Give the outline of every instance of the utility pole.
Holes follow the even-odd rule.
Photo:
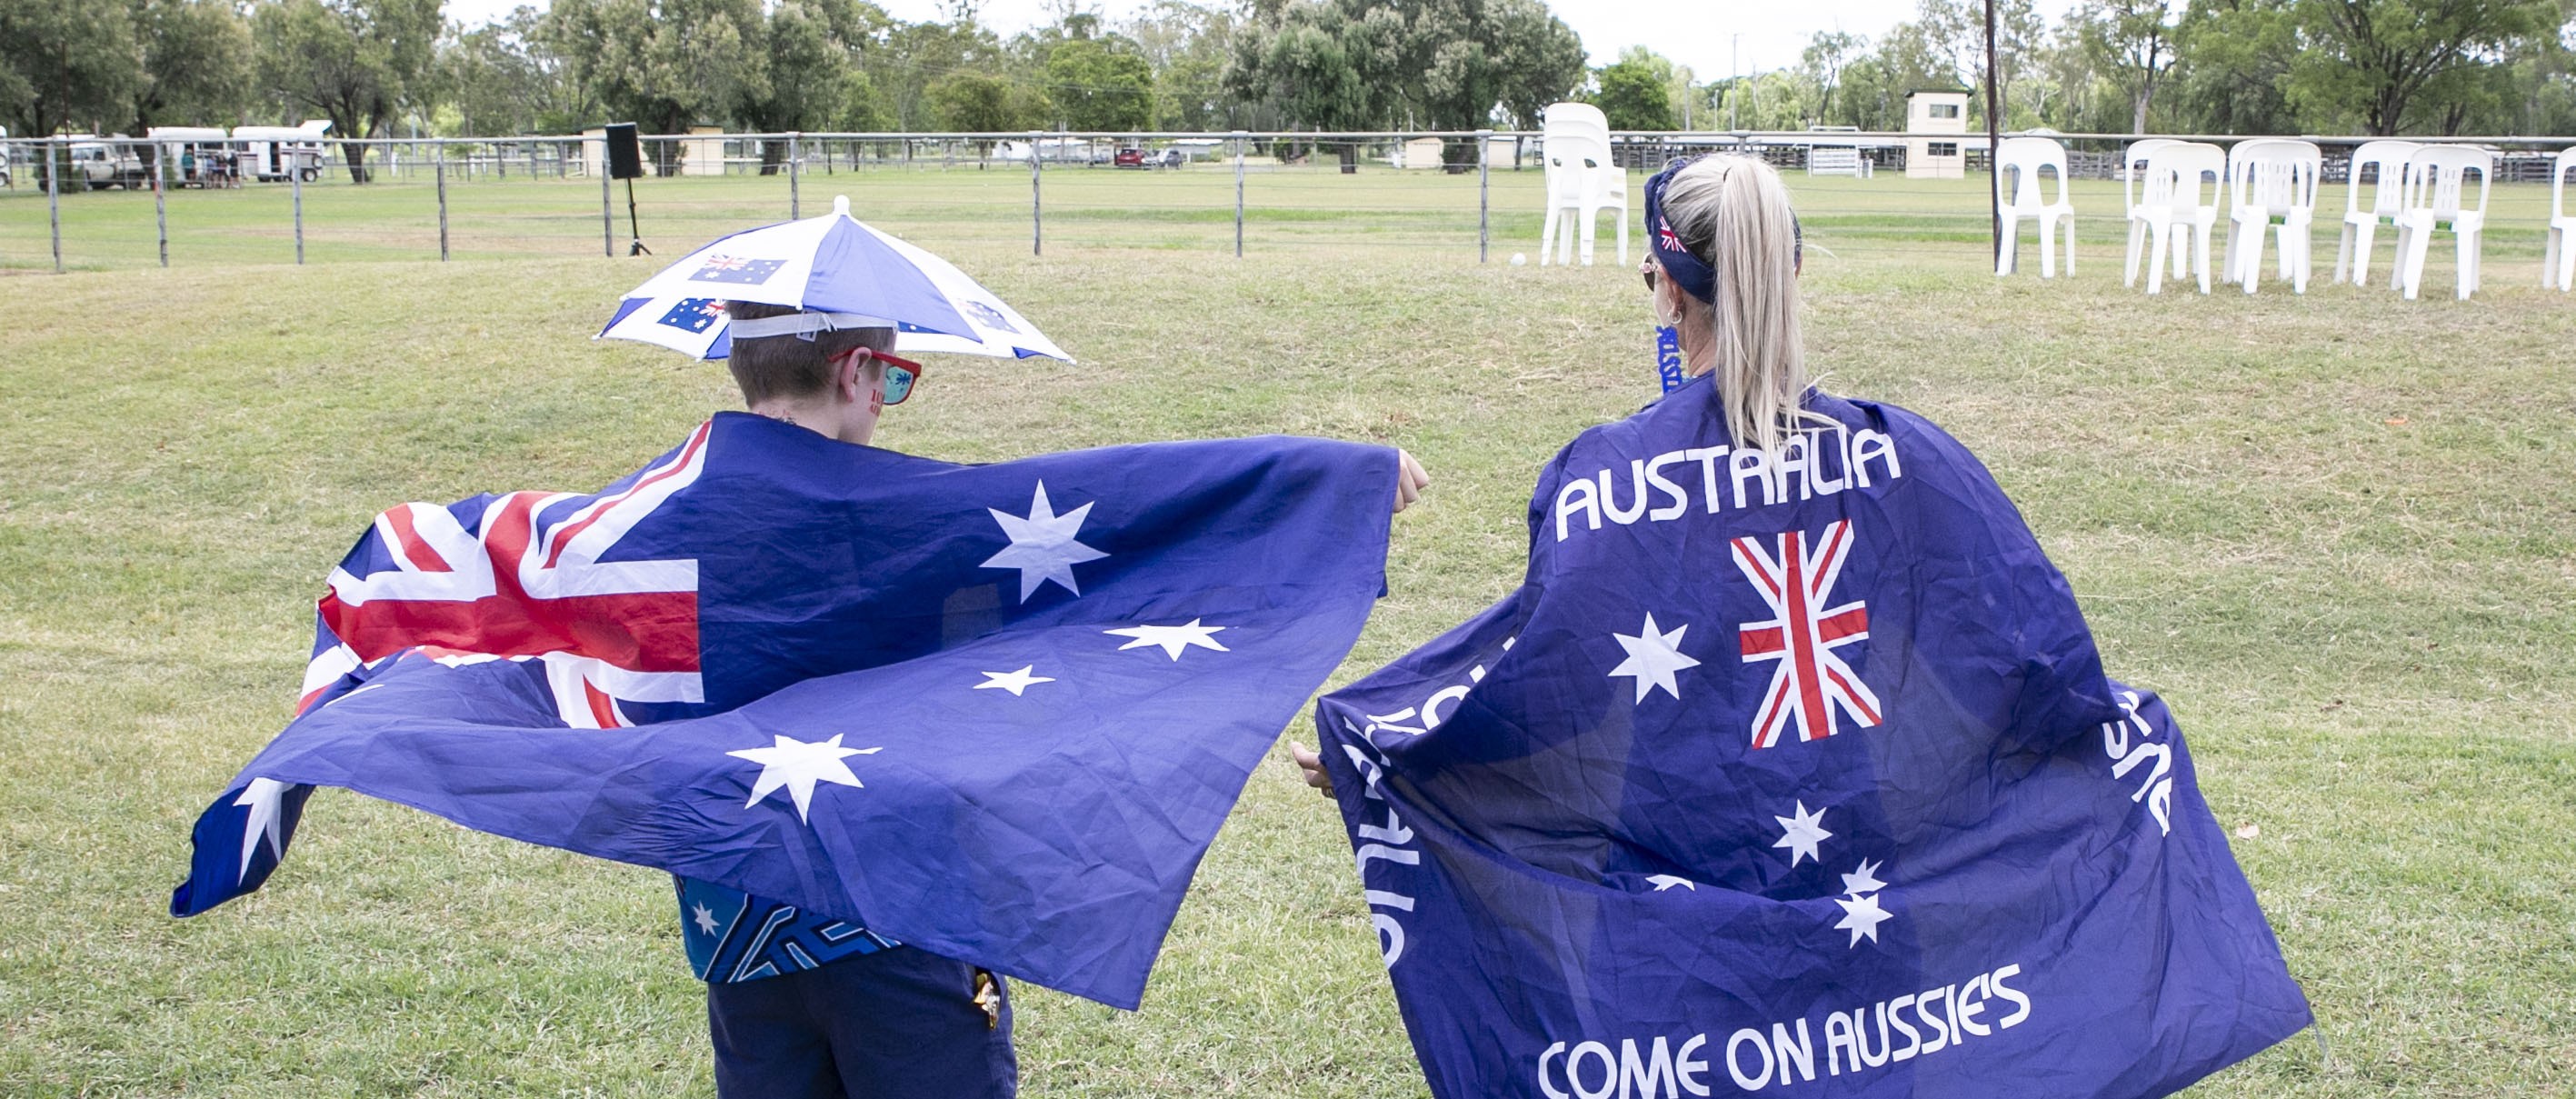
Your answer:
[[[1740,91],[1738,85],[1740,81],[1740,33],[1731,35],[1730,69],[1728,100],[1729,130],[1737,129],[1738,118],[1737,101]]]

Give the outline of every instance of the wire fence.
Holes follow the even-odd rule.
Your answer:
[[[839,194],[869,223],[934,247],[1026,247],[1036,254],[1129,249],[1226,252],[1397,247],[1463,260],[1555,262],[1540,241],[1549,203],[1542,134],[1510,131],[1134,133],[683,134],[644,137],[644,178],[612,181],[601,136],[343,140],[269,129],[250,137],[211,131],[164,132],[148,138],[58,138],[0,143],[0,268],[69,270],[207,264],[671,254],[747,226],[823,212]],[[1612,161],[1627,172],[1626,211],[1599,215],[1595,256],[1615,258],[1619,222],[1629,226],[1629,257],[1640,254],[1641,176],[1680,156],[1722,151],[1761,157],[1787,171],[1809,242],[1830,253],[1954,263],[1990,254],[1990,178],[1983,134],[1796,132],[1613,133]],[[2498,156],[2487,234],[2490,255],[2538,255],[2554,207],[2554,154],[2569,138],[2419,138],[2484,145]],[[2050,134],[2068,147],[2080,241],[2116,246],[2126,238],[2120,151],[2143,134]],[[2318,211],[2333,232],[2351,150],[2369,137],[2312,137],[2327,157]]]

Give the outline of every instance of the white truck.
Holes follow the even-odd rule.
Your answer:
[[[134,142],[124,134],[116,134],[104,139],[85,134],[75,135],[69,147],[72,169],[85,189],[95,191],[117,186],[132,190],[144,188],[150,181],[150,173]]]
[[[249,126],[234,127],[230,136],[234,147],[238,148],[244,175],[261,181],[278,182],[293,178],[312,183],[319,178],[326,153],[322,141],[333,125],[327,120],[309,120],[297,127]]]

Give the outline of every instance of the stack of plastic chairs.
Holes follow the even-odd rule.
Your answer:
[[[2139,214],[2149,235],[2148,294],[2159,294],[2169,247],[2179,268],[2185,240],[2172,236],[2176,225],[2196,243],[2197,262],[2192,268],[2205,295],[2211,286],[2210,239],[2226,185],[2227,159],[2225,150],[2215,145],[2196,142],[2177,142],[2148,151]]]
[[[1628,186],[1626,172],[1613,161],[1606,118],[1596,106],[1578,103],[1558,103],[1545,108],[1542,135],[1548,199],[1540,256],[1542,266],[1554,250],[1558,264],[1570,262],[1569,250],[1578,234],[1580,261],[1587,266],[1593,263],[1597,215],[1604,210],[1615,210],[1619,262],[1626,264],[1628,247]]]
[[[2303,294],[2310,277],[2310,236],[2322,163],[2321,150],[2312,142],[2285,139],[2262,139],[2239,142],[2228,150],[2227,163],[2230,199],[2230,222],[2227,280],[2242,282],[2247,293],[2255,291],[2266,230],[2277,220],[2279,276],[2291,281],[2295,292]]]
[[[2366,286],[2366,272],[2376,226],[2384,219],[2392,222],[2399,209],[2402,193],[2402,178],[2405,162],[2423,145],[2402,141],[2371,141],[2358,146],[2352,155],[2347,174],[2347,212],[2344,217],[2335,280]],[[2364,169],[2373,172],[2373,198],[2366,208],[2361,202]]]
[[[2036,220],[2038,227],[2042,278],[2054,278],[2058,226],[2063,223],[2066,270],[2072,277],[2074,265],[2074,212],[2069,197],[2068,157],[2064,145],[2052,139],[2039,137],[2015,137],[2002,140],[1996,153],[1997,171],[2011,173],[2010,199],[1999,208],[2003,247],[1997,259],[1996,275],[2003,276],[2017,270],[2018,221],[2026,216]],[[2053,170],[2056,176],[2056,201],[2043,202],[2040,177],[2043,170]]]
[[[2542,286],[2566,292],[2570,289],[2571,278],[2576,278],[2576,247],[2570,247],[2569,233],[2576,228],[2576,217],[2567,214],[2564,200],[2566,175],[2576,168],[2576,146],[2557,152],[2553,162],[2551,181],[2551,216],[2547,233]]]
[[[2141,249],[2148,231],[2143,209],[2137,196],[2145,178],[2148,155],[2157,148],[2180,143],[2172,139],[2150,138],[2140,140],[2128,146],[2123,158],[2123,199],[2128,225],[2127,258],[2124,285],[2134,285],[2138,274]]]
[[[2467,299],[2479,285],[2483,221],[2493,169],[2493,154],[2482,148],[2454,145],[2421,147],[2408,158],[2402,179],[2403,197],[2395,222],[2398,232],[2398,257],[2394,276],[2399,289],[2409,301],[2418,297],[2430,239],[2435,230],[2445,228],[2454,235],[2457,260],[2456,276],[2457,298]],[[2466,203],[2466,177],[2473,172],[2477,175],[2478,188],[2474,208]]]

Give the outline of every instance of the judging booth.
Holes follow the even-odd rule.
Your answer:
[[[1962,88],[1918,90],[1908,96],[1906,176],[1910,178],[1960,179],[1965,177],[1968,90]]]

